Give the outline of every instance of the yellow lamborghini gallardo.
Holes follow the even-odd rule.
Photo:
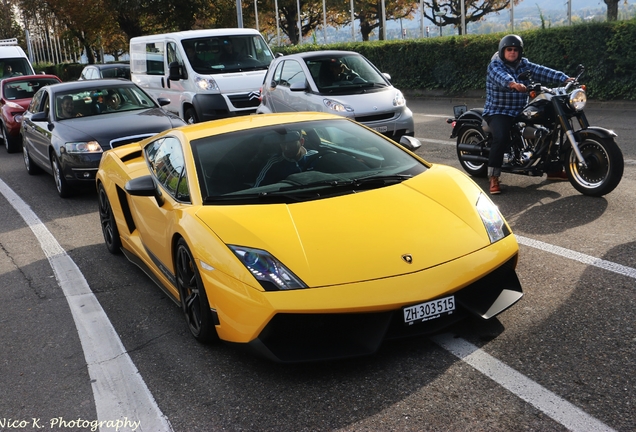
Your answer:
[[[97,176],[100,219],[106,245],[111,254],[122,252],[149,275],[182,308],[192,336],[205,343],[218,339],[247,346],[272,360],[287,362],[333,359],[374,353],[385,339],[436,332],[470,313],[488,320],[517,302],[524,295],[515,271],[519,246],[497,208],[474,182],[454,168],[427,162],[411,152],[420,145],[413,137],[403,137],[399,145],[379,133],[343,117],[317,113],[295,113],[236,117],[172,129],[140,142],[118,147],[104,153]]]

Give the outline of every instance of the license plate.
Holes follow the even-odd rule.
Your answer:
[[[387,132],[388,128],[387,126],[382,126],[378,127],[374,127],[373,129],[378,132],[381,133]]]
[[[438,318],[444,315],[451,315],[455,309],[455,301],[454,296],[447,297],[403,308],[404,316],[404,322],[409,325],[411,325],[418,321],[422,322]]]

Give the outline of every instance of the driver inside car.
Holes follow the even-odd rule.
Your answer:
[[[262,186],[276,183],[287,178],[290,174],[299,173],[305,171],[311,166],[312,157],[318,153],[316,150],[307,150],[304,146],[305,138],[299,131],[292,131],[282,135],[280,143],[280,152],[271,156],[261,170],[255,182],[254,187]]]

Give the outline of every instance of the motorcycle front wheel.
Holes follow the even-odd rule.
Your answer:
[[[570,148],[567,154],[567,172],[570,182],[576,190],[585,195],[599,197],[612,192],[619,184],[623,175],[624,163],[622,152],[613,139],[590,136],[579,143],[579,148],[587,165],[586,167],[579,165],[575,152]]]
[[[487,177],[487,155],[483,155],[481,152],[474,152],[462,151],[457,146],[457,151],[458,159],[463,169],[472,176],[484,178]],[[475,145],[485,141],[485,135],[482,129],[475,127],[467,127],[460,130],[457,140],[457,144],[471,144]],[[477,160],[478,158],[485,159],[485,161],[469,160],[472,157]]]

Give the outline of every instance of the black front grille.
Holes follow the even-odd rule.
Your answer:
[[[228,96],[233,106],[237,108],[257,108],[260,104],[260,99],[250,94],[243,94],[237,95]]]
[[[361,123],[379,121],[384,121],[392,119],[395,117],[395,113],[391,112],[387,113],[382,113],[371,115],[363,116],[359,116],[355,117],[356,121]]]

